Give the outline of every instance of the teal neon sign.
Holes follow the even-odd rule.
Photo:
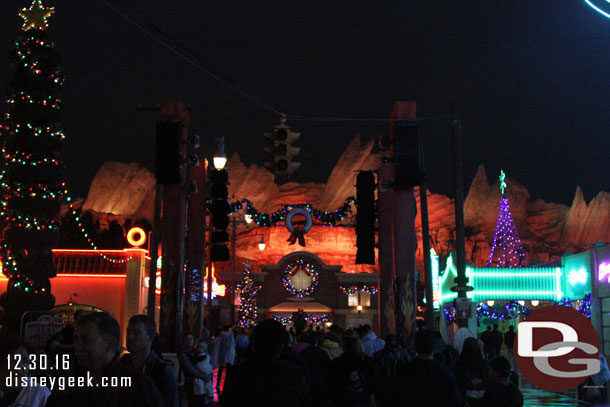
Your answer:
[[[561,299],[565,294],[561,284],[565,284],[564,275],[561,267],[503,268],[482,268],[466,267],[465,274],[469,280],[468,284],[474,287],[473,291],[467,293],[467,297],[476,302],[491,300],[539,300],[556,301]],[[441,276],[440,281],[442,294],[441,299],[442,304],[458,296],[449,290],[454,283],[451,277],[457,277],[457,270],[450,255],[447,261],[447,267],[445,273]],[[575,274],[573,278],[582,279],[582,274]]]

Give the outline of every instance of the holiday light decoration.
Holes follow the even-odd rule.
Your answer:
[[[25,8],[20,11],[19,15],[24,19],[24,23],[22,28],[25,32],[31,29],[45,30],[44,29],[48,28],[48,24],[47,19],[55,12],[53,7],[48,8],[42,7],[42,0],[34,0],[29,9]]]
[[[253,327],[256,323],[258,316],[257,305],[255,297],[257,293],[261,288],[261,286],[255,284],[250,274],[250,266],[246,263],[244,270],[242,280],[236,287],[240,295],[240,303],[238,312],[239,316],[239,320],[238,323],[240,327],[247,328]]]
[[[326,314],[319,316],[315,316],[308,313],[303,316],[308,325],[318,325],[322,324],[326,322],[332,321],[330,314]],[[278,315],[273,315],[271,318],[279,322],[283,325],[286,326],[292,323],[293,317],[291,316],[285,317]]]
[[[377,287],[373,285],[369,286],[368,285],[358,286],[346,287],[341,285],[340,284],[339,289],[342,293],[346,295],[358,293],[359,291],[364,292],[365,292],[372,295],[377,293]]]
[[[570,285],[581,284],[585,284],[588,280],[588,273],[586,269],[582,268],[581,268],[577,270],[573,270],[568,273],[568,281]]]
[[[53,8],[43,8],[41,0],[34,0],[29,9],[23,9],[20,14],[24,19],[23,36],[16,41],[14,49],[10,56],[10,63],[14,73],[7,92],[6,102],[8,109],[0,124],[0,139],[2,143],[0,162],[0,217],[2,236],[0,255],[4,264],[3,272],[9,279],[6,292],[0,298],[0,304],[6,311],[6,324],[10,330],[16,330],[22,313],[28,310],[47,310],[54,305],[54,298],[50,292],[50,280],[56,273],[51,250],[57,239],[58,229],[56,219],[66,191],[66,184],[63,179],[63,163],[59,158],[60,144],[65,137],[60,129],[62,104],[60,93],[64,78],[59,62],[59,55],[43,30],[47,28],[47,19],[53,12]]]
[[[111,257],[98,248],[91,235],[87,231],[84,224],[82,223],[82,219],[79,215],[78,211],[73,204],[70,204],[69,207],[70,212],[78,226],[78,230],[82,233],[84,239],[85,239],[92,249],[98,251],[100,256],[106,261],[113,263],[125,263],[133,260],[133,256],[129,256],[128,258],[121,258]],[[72,199],[68,198],[69,202]]]
[[[355,198],[350,197],[345,200],[344,205],[333,211],[324,211],[314,208],[309,203],[290,205],[286,205],[281,209],[270,214],[261,212],[253,206],[252,202],[246,199],[231,203],[232,214],[240,210],[244,209],[246,214],[252,220],[259,226],[278,226],[281,222],[285,222],[287,216],[290,211],[295,208],[303,208],[319,221],[325,226],[334,226],[339,222],[343,221],[350,212],[352,206],[355,202]]]
[[[589,320],[591,317],[592,293],[587,293],[582,299],[578,301],[579,303],[577,310],[587,317]],[[574,300],[569,298],[565,297],[555,302],[555,305],[567,306],[573,308],[574,308]]]
[[[598,272],[598,281],[603,282],[610,282],[610,262],[604,262],[599,265]]]
[[[498,218],[490,253],[487,263],[487,267],[493,266],[498,267],[506,267],[510,268],[517,267],[521,267],[527,264],[527,259],[514,223],[508,202],[508,198],[504,197],[504,190],[506,187],[504,171],[502,171],[500,176],[502,195],[500,201]]]
[[[304,260],[301,259],[294,261],[287,264],[284,271],[284,276],[282,280],[284,288],[294,296],[301,298],[312,294],[317,286],[319,278],[319,274],[313,264],[304,262]],[[292,284],[291,278],[302,273],[311,278],[311,282],[308,287],[297,288]]]

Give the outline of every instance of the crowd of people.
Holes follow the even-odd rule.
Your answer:
[[[40,372],[41,364],[32,367],[31,348],[17,338],[0,338],[0,359],[15,362],[2,364],[1,376],[27,377],[26,382],[9,386],[6,380],[0,383],[0,406],[52,407],[57,406],[204,407],[212,404],[216,393],[221,406],[380,406],[503,406],[518,407],[524,404],[511,361],[498,353],[503,343],[510,349],[514,340],[514,328],[502,335],[496,326],[485,331],[477,338],[461,321],[451,344],[446,343],[440,333],[420,327],[415,334],[412,349],[405,349],[398,338],[390,334],[382,341],[368,325],[346,330],[334,324],[325,331],[313,326],[287,329],[279,322],[271,319],[260,322],[252,331],[224,326],[213,338],[205,329],[197,335],[185,334],[176,365],[159,353],[154,321],[145,315],[133,315],[126,329],[126,351],[119,347],[121,334],[118,322],[106,313],[75,314],[75,326],[69,326],[49,341],[46,351],[49,361],[61,362],[57,355],[71,354],[76,362]],[[56,385],[60,377],[85,377],[88,383],[61,388]],[[128,385],[104,386],[103,380],[110,377],[130,379]],[[55,377],[55,386],[32,379],[43,375]]]

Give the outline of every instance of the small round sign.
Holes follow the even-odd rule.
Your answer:
[[[129,230],[127,234],[127,239],[128,243],[135,247],[138,247],[144,244],[146,240],[146,233],[142,228],[138,227],[134,227]]]

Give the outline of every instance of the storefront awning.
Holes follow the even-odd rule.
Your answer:
[[[288,301],[280,303],[269,308],[268,311],[273,313],[284,312],[297,312],[298,310],[302,310],[306,313],[327,313],[332,311],[332,309],[320,303],[316,302],[300,302]]]

